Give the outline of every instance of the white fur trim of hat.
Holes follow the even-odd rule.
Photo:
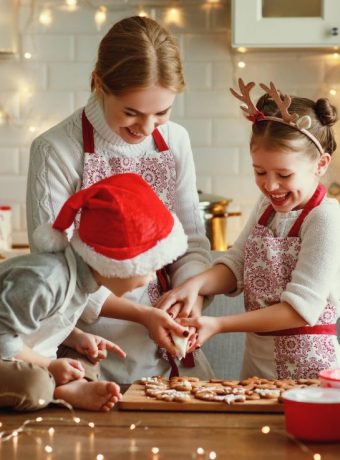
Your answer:
[[[157,270],[171,263],[186,252],[187,248],[187,237],[184,232],[181,224],[176,216],[172,214],[174,220],[174,224],[172,230],[165,238],[157,242],[156,245],[141,254],[131,258],[123,260],[119,260],[107,257],[97,252],[92,248],[81,240],[77,231],[73,233],[70,243],[76,252],[82,257],[85,262],[101,275],[105,277],[111,277],[126,278],[137,275],[144,275]]]

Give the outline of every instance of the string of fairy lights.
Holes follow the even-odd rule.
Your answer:
[[[46,460],[51,459],[51,454],[59,454],[62,450],[59,444],[54,442],[54,436],[59,428],[67,426],[79,426],[88,427],[93,438],[95,435],[95,430],[96,426],[94,422],[78,417],[71,406],[63,400],[55,400],[54,403],[60,404],[69,409],[71,417],[54,417],[48,416],[44,417],[40,416],[30,419],[25,420],[20,426],[11,430],[0,431],[0,450],[2,443],[12,442],[14,451],[17,451],[18,445],[18,437],[24,433],[32,438],[37,444],[40,449],[42,454],[46,454]],[[148,426],[142,424],[140,420],[126,427],[126,440],[129,441],[128,453],[134,458],[134,454],[138,452],[140,459],[145,458],[153,460],[162,460],[162,454],[167,452],[156,446],[147,449],[143,441],[143,447],[140,447],[137,440],[133,437],[131,439],[131,433],[138,429],[149,430]],[[276,436],[288,438],[298,447],[304,458],[312,460],[322,460],[321,454],[313,452],[309,446],[298,440],[279,429],[274,429],[268,425],[264,425],[259,430],[259,434],[266,436],[271,434]],[[217,460],[220,454],[214,450],[205,449],[202,447],[196,447],[188,455],[188,459],[199,460]],[[113,457],[104,454],[100,452],[95,452],[92,460],[108,460]],[[49,439],[43,443],[41,437],[36,436],[42,433]],[[220,458],[225,458],[225,451],[223,451]],[[0,430],[4,427],[0,420]],[[43,424],[50,428],[42,427]]]

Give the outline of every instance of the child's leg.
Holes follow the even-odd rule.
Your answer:
[[[89,361],[86,356],[80,354],[71,348],[61,345],[58,350],[58,358],[66,357],[79,360],[85,369],[85,375],[84,379],[75,380],[64,385],[58,386],[55,390],[54,395],[56,399],[63,399],[75,408],[87,410],[102,411],[108,411],[112,409],[115,404],[122,396],[120,392],[120,388],[115,382],[99,381],[99,364],[94,364]]]
[[[0,360],[0,407],[5,407],[12,408],[19,411],[27,411],[41,409],[45,407],[52,401],[55,388],[55,382],[53,376],[44,368],[33,364],[20,361],[12,361]]]
[[[75,408],[87,410],[100,411],[108,411],[112,409],[114,405],[121,397],[120,388],[116,383],[112,382],[99,381],[97,382],[89,382],[84,379],[79,379],[60,386],[56,387],[54,394],[55,399],[62,399],[70,404]]]

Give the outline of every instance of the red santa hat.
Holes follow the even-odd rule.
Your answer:
[[[143,275],[159,269],[175,260],[187,250],[187,239],[182,226],[177,217],[170,212],[143,178],[133,173],[125,173],[112,176],[74,194],[66,201],[53,224],[45,224],[37,228],[33,235],[34,241],[39,250],[47,252],[54,252],[64,250],[69,243],[65,231],[72,225],[77,214],[80,210],[80,219],[78,228],[74,231],[70,243],[76,252],[83,258],[86,263],[103,276],[125,278],[136,275]]]

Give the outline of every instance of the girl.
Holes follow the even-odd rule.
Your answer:
[[[244,291],[246,313],[218,318],[206,317],[182,320],[181,324],[198,327],[200,344],[216,333],[241,331],[248,332],[242,374],[243,378],[257,375],[268,378],[316,378],[321,369],[340,366],[340,355],[336,332],[336,323],[339,313],[340,246],[338,242],[340,223],[340,209],[337,201],[327,198],[324,186],[319,183],[319,178],[325,174],[336,146],[332,126],[337,119],[336,109],[325,99],[320,99],[315,102],[304,98],[280,96],[274,85],[260,85],[266,92],[254,107],[249,95],[254,83],[245,84],[239,79],[241,95],[232,90],[232,94],[246,104],[242,108],[253,125],[250,147],[256,183],[262,195],[249,220],[233,247],[209,270],[193,278],[165,296],[160,305],[166,310],[176,302],[184,302],[181,313],[184,317],[189,313],[197,295],[204,295],[224,293],[234,295]]]
[[[39,224],[49,221],[53,221],[63,202],[78,189],[87,187],[99,180],[119,173],[134,172],[144,177],[168,208],[178,216],[189,239],[189,247],[186,253],[168,268],[171,282],[175,286],[209,267],[209,245],[200,219],[194,166],[189,138],[184,128],[168,120],[177,93],[183,90],[185,83],[178,49],[172,37],[158,24],[149,18],[131,17],[116,23],[101,41],[91,83],[92,93],[86,106],[38,137],[32,144],[27,189],[27,217],[30,242],[33,249],[32,233]],[[146,315],[150,306],[156,302],[161,292],[160,283],[153,281],[145,288],[135,290],[122,300],[115,297],[103,288],[92,296],[83,320],[77,325],[82,329],[114,340],[127,352],[127,358],[123,364],[112,355],[103,363],[102,372],[105,379],[127,384],[143,376],[166,375],[171,367],[149,335],[160,345],[170,351],[173,347],[161,324],[153,324],[148,331],[143,325],[131,322],[97,317],[101,316],[132,319],[124,314],[129,308],[138,309],[137,304],[143,304]],[[203,378],[211,374],[210,367],[200,351],[196,357],[196,367],[191,371]],[[200,297],[195,304],[195,313],[199,314],[203,301]],[[168,315],[164,313],[163,325],[171,326]]]

